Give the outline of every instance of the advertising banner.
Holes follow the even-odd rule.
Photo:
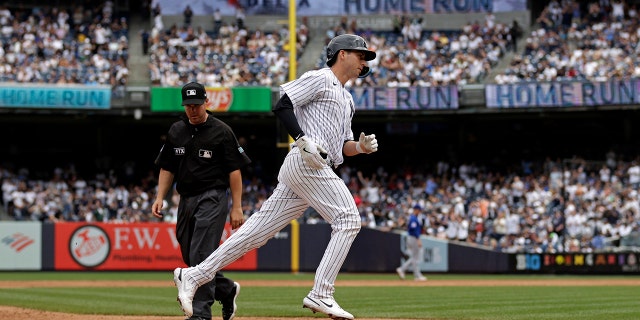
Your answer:
[[[640,80],[636,79],[629,80],[614,80],[603,82],[550,82],[522,83],[503,85],[495,85],[489,84],[485,86],[486,103],[488,108],[520,108],[543,107],[566,107],[632,104],[637,104],[640,99]]]
[[[420,270],[424,272],[448,272],[448,242],[446,241],[435,238],[422,236],[420,239],[422,243],[422,260],[420,264]],[[403,252],[407,252],[406,242],[408,235],[406,231],[401,234],[400,249]],[[411,273],[413,269],[409,268],[406,273]],[[406,262],[402,258],[401,263]]]
[[[406,13],[411,14],[444,13],[497,12],[526,11],[526,0],[334,0],[330,1],[318,0],[295,0],[297,15],[302,16],[339,15],[362,15]],[[163,15],[181,15],[188,4],[191,8],[195,15],[212,15],[217,8],[222,15],[235,15],[238,7],[244,7],[246,15],[287,15],[290,0],[233,0],[221,1],[199,0],[152,0],[152,7],[159,3]]]
[[[206,87],[207,95],[209,101],[206,103],[207,109],[213,112],[271,112],[271,88],[265,87],[245,87],[223,88]],[[181,88],[177,87],[151,87],[151,111],[156,112],[185,112],[181,103]]]
[[[568,253],[546,254],[515,254],[511,256],[512,270],[517,272],[540,273],[560,273],[583,274],[617,274],[619,273],[636,274],[640,273],[640,252],[607,252],[605,253]]]
[[[42,224],[39,222],[33,222],[19,221],[17,222],[4,222],[0,223],[0,270],[40,270],[42,267],[42,245],[41,228]]]
[[[349,89],[353,97],[356,110],[432,110],[445,109],[450,110],[459,108],[458,86],[439,86],[437,87],[359,87]]]
[[[75,223],[61,223],[55,225],[55,249],[54,266],[56,270],[171,270],[177,267],[184,267],[179,245],[175,233],[175,224],[159,223],[113,224],[97,223],[93,224]],[[224,269],[227,270],[257,270],[257,255],[254,249]],[[225,227],[225,234],[222,240],[226,239],[232,229],[228,223]]]
[[[45,108],[68,109],[109,109],[111,106],[111,86],[64,85],[60,85],[40,84],[36,85],[26,84],[14,84],[12,85],[0,84],[0,107],[19,108]]]

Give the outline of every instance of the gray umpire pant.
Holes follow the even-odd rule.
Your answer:
[[[212,189],[197,195],[181,197],[178,207],[178,216],[176,228],[176,234],[181,250],[183,261],[189,266],[195,266],[209,256],[219,245],[229,210],[227,189]],[[216,272],[214,280],[198,288],[193,301],[193,317],[200,317],[208,319],[212,318],[211,307],[215,300],[219,301],[228,296],[233,288],[234,281],[223,276],[222,272]]]

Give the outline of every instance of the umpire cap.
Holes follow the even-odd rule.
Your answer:
[[[365,54],[365,60],[368,61],[375,59],[376,53],[372,51],[368,50],[366,41],[361,37],[357,35],[349,34],[345,34],[334,37],[327,46],[326,52],[327,58],[327,64],[330,68],[334,64],[337,58],[337,53],[341,50],[352,50],[363,51]],[[370,70],[367,66],[362,71],[359,76],[361,77],[365,77],[369,74]]]
[[[190,82],[183,86],[181,91],[182,93],[182,105],[200,105],[204,104],[207,97],[205,88],[202,84],[195,82]]]

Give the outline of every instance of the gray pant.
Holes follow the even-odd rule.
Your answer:
[[[417,238],[412,236],[408,236],[406,240],[407,249],[409,257],[400,267],[401,271],[406,271],[411,265],[413,268],[413,273],[415,277],[423,277],[420,268],[420,264],[423,259],[423,250],[418,244],[421,240]]]
[[[178,218],[176,228],[176,234],[181,250],[183,261],[189,266],[195,266],[209,256],[219,245],[229,210],[227,189],[212,189],[198,195],[186,197],[181,197],[178,209]],[[223,276],[219,271],[215,276],[214,280],[198,288],[193,301],[193,317],[212,318],[211,307],[216,300],[220,300],[228,296],[233,288],[234,281]]]

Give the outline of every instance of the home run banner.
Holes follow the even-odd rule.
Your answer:
[[[637,104],[640,99],[640,82],[637,78],[630,80],[614,80],[603,82],[571,82],[521,83],[502,85],[485,85],[485,91],[487,108],[518,108],[541,107],[567,107],[590,106],[621,105]]]
[[[111,109],[111,86],[97,85],[66,85],[44,84],[6,84],[0,84],[0,108],[29,108],[82,109]]]
[[[363,15],[409,13],[414,14],[443,14],[460,13],[497,12],[526,11],[526,0],[334,0],[330,1],[320,0],[295,0],[296,6],[296,11],[299,16],[342,15]],[[287,15],[290,0],[219,0],[215,1],[207,0],[153,0],[152,6],[159,4],[163,15],[181,15],[188,4],[196,15],[211,15],[218,9],[223,16],[234,16],[239,8],[244,8],[246,15]]]
[[[357,110],[378,110],[382,111],[389,110],[444,110],[458,109],[459,103],[458,86],[436,86],[434,87],[365,87],[350,88],[349,90],[352,95]]]

